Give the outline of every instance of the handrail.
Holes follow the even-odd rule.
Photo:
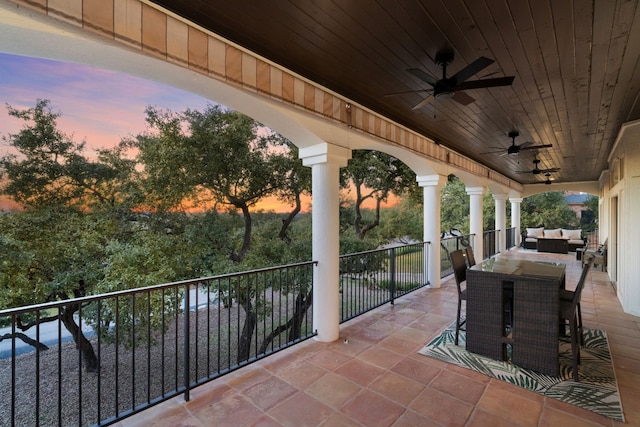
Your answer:
[[[317,261],[288,265],[220,275],[15,308],[0,311],[0,324],[10,325],[0,335],[0,341],[9,339],[8,358],[0,359],[0,369],[7,369],[9,383],[0,384],[0,400],[11,403],[11,410],[0,413],[0,425],[42,425],[42,419],[50,420],[54,425],[107,425],[182,393],[187,401],[193,388],[315,335],[312,325],[311,298],[313,291],[313,269]],[[21,353],[20,338],[41,342],[30,355]],[[37,322],[31,330],[21,331],[20,325],[43,319],[51,320],[46,324]],[[43,372],[57,372],[53,378]]]

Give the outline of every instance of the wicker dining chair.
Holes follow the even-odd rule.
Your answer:
[[[467,264],[469,268],[475,265],[476,265],[476,263],[473,248],[470,246],[466,246],[465,250],[466,254]]]
[[[574,291],[561,291],[559,306],[559,314],[560,320],[564,325],[569,324],[570,332],[572,356],[572,366],[574,381],[579,382],[578,365],[580,362],[580,346],[584,344],[583,329],[579,305],[586,278],[593,263],[593,257],[590,257],[585,263],[582,269],[582,273]]]
[[[450,253],[450,257],[456,282],[458,293],[458,301],[455,336],[455,345],[458,345],[459,337],[459,331],[461,330],[465,331],[464,327],[467,319],[461,321],[461,309],[462,301],[467,299],[466,280],[466,272],[467,268],[465,256],[462,250],[457,250]],[[464,282],[464,290],[462,285]]]
[[[593,261],[592,265],[597,265],[602,272],[606,271],[607,261],[607,245],[608,239],[606,239],[603,244],[598,247],[598,249],[590,249],[583,251],[583,258],[582,260],[583,266],[589,256],[593,257]]]

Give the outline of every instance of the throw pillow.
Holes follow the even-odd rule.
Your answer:
[[[544,237],[547,238],[562,238],[561,229],[548,229],[550,230],[545,229],[544,232]]]
[[[543,228],[526,228],[527,238],[534,238],[543,237]]]
[[[572,230],[568,230],[562,229],[561,228],[562,236],[570,240],[580,240],[582,239],[581,234],[581,229]]]

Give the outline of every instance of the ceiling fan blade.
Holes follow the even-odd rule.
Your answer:
[[[495,147],[488,147],[490,148],[494,148],[494,151],[479,153],[479,155],[486,155],[502,153],[504,152],[506,155],[506,151],[504,149]]]
[[[476,101],[475,100],[475,99],[467,94],[463,92],[455,92],[451,98],[452,99],[457,102],[464,106],[466,106]]]
[[[389,93],[382,95],[385,97],[395,96],[400,95],[414,93],[425,92],[430,90],[432,89],[417,89],[419,90],[414,90],[404,91]]]
[[[518,146],[520,150],[525,149],[530,146],[534,142],[528,141],[523,143]]]
[[[505,86],[511,85],[514,79],[514,76],[507,76],[509,77],[504,77],[488,79],[476,80],[467,82],[463,82],[455,87],[455,90],[465,90],[483,88]]]
[[[544,145],[539,145],[527,146],[525,147],[521,146],[520,150],[531,150],[547,148],[551,148],[552,146],[552,144],[542,144]]]
[[[434,95],[429,95],[419,103],[412,108],[412,110],[416,110],[421,108],[428,104],[429,103],[435,98]]]
[[[521,171],[517,171],[514,173],[521,174],[526,174],[530,173],[531,174],[538,175],[548,173],[555,173],[560,171],[560,168],[552,168],[548,169],[536,169]]]
[[[435,86],[437,81],[434,77],[428,74],[422,70],[417,68],[411,68],[413,69],[408,69],[407,71],[419,79],[424,81],[432,86]]]
[[[454,82],[458,85],[479,72],[493,63],[494,63],[494,60],[484,57],[480,57],[474,61],[461,70],[450,78]]]

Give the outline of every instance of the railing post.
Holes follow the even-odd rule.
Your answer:
[[[15,338],[11,340],[11,426],[14,427],[16,418],[16,396],[17,398],[16,389],[16,340]],[[11,318],[11,336],[14,337],[16,336],[17,319],[17,315],[13,314]],[[58,379],[60,385],[61,383],[61,375],[59,370],[58,375]]]
[[[185,391],[184,396],[185,401],[190,401],[190,294],[190,285],[185,283],[184,310],[184,360],[183,369]]]
[[[395,256],[395,248],[390,248],[390,286],[389,284],[390,291],[390,301],[391,305],[394,305],[394,301],[395,297],[396,289],[395,273],[396,269],[395,265],[396,261]]]
[[[432,242],[425,242],[424,241],[422,251],[423,249],[423,278],[427,278],[424,284],[425,286],[430,284],[428,273],[429,269],[429,252],[430,254],[429,247],[431,243]]]

